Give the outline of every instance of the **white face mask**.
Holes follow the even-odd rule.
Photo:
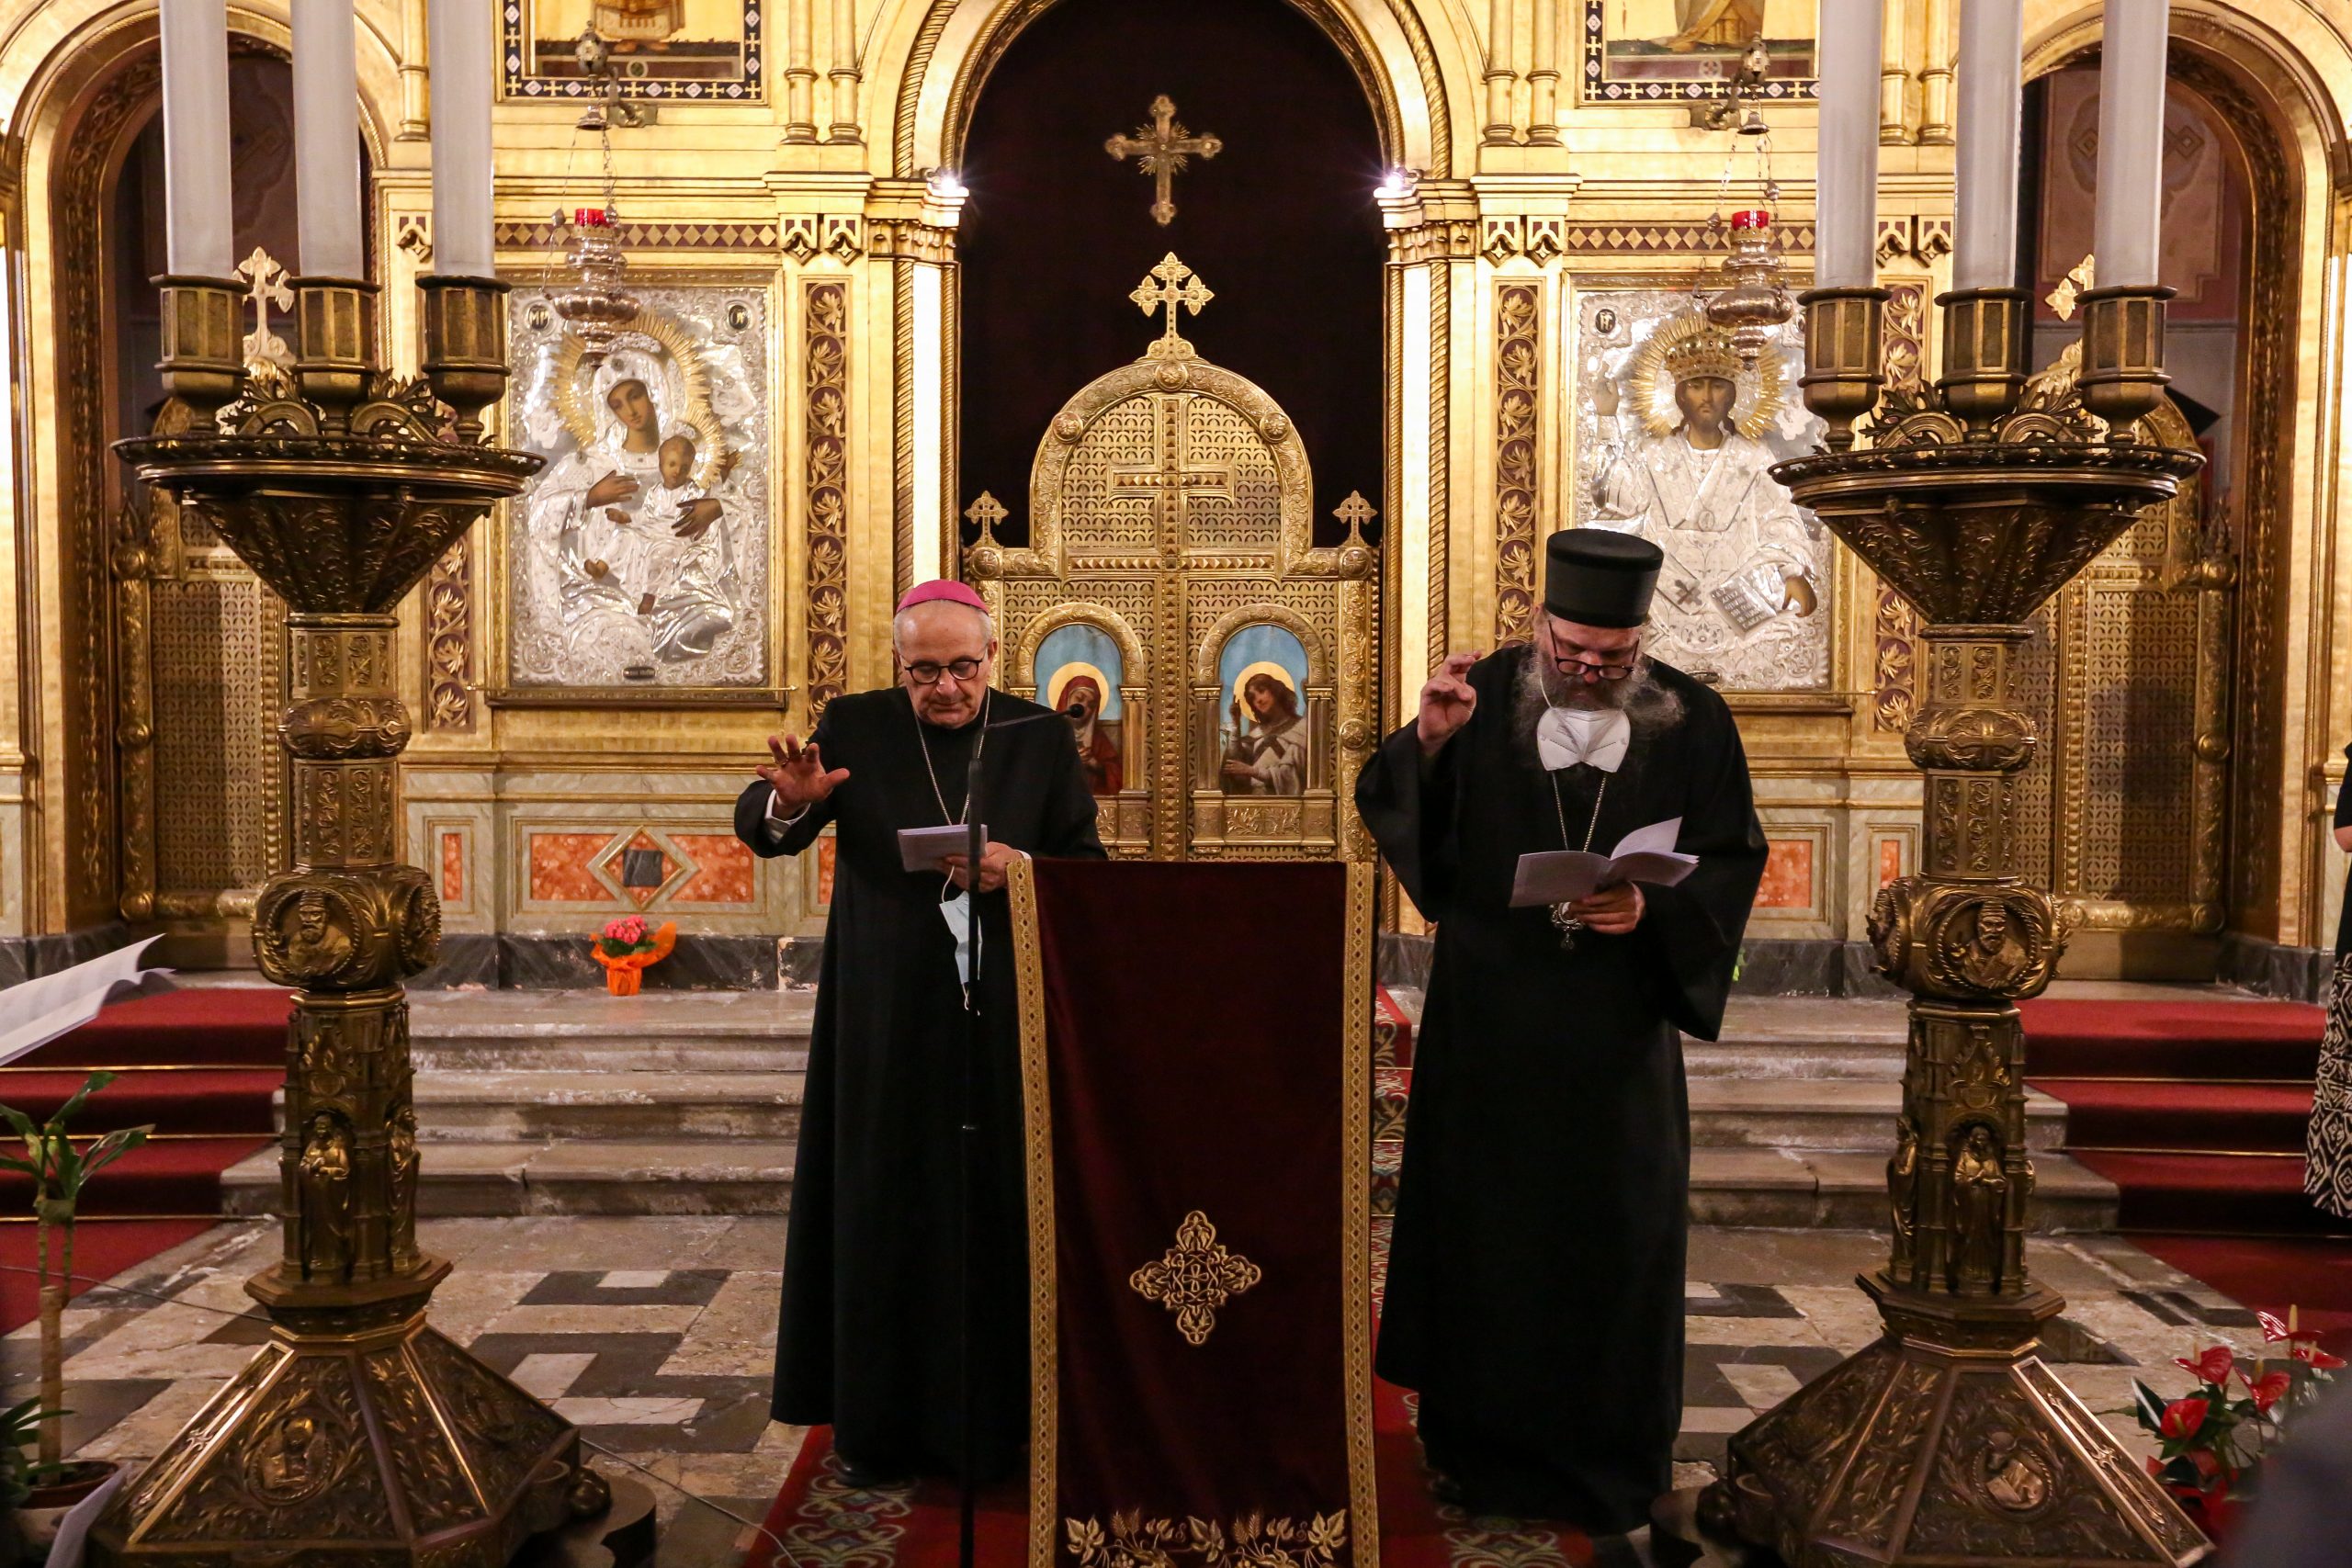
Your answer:
[[[1537,724],[1536,746],[1544,768],[1555,771],[1586,761],[1605,773],[1614,773],[1621,766],[1630,742],[1630,718],[1623,709],[1551,706]]]

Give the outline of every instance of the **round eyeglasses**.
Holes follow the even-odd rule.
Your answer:
[[[951,677],[960,683],[973,680],[978,674],[984,660],[978,658],[963,658],[943,664],[928,661],[921,661],[906,665],[903,671],[912,684],[924,687],[936,685],[944,678]]]

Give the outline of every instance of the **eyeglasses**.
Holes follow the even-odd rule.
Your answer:
[[[904,671],[911,684],[925,687],[936,685],[944,677],[951,677],[958,682],[969,682],[978,674],[984,660],[978,658],[962,658],[944,665],[927,660],[905,665]]]
[[[1638,667],[1635,663],[1607,663],[1590,662],[1576,658],[1564,659],[1555,658],[1553,662],[1558,673],[1572,679],[1581,678],[1607,682],[1622,681],[1630,678]]]

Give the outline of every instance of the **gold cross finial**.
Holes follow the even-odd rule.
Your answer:
[[[1203,281],[1170,251],[1129,296],[1148,316],[1165,307],[1169,314],[1162,339],[1151,349],[1151,357],[1190,357],[1193,349],[1178,333],[1178,321],[1182,310],[1188,307],[1196,315],[1215,296]]]
[[[992,493],[984,490],[979,496],[965,512],[965,517],[978,525],[981,540],[987,540],[991,536],[994,525],[1005,519],[1010,513],[993,497]]]
[[[1356,491],[1351,491],[1350,494],[1333,512],[1334,517],[1349,525],[1351,538],[1359,536],[1361,526],[1377,515],[1376,510]]]
[[[1215,1328],[1216,1310],[1260,1281],[1263,1274],[1258,1266],[1217,1242],[1216,1230],[1200,1210],[1188,1213],[1178,1228],[1176,1243],[1160,1259],[1136,1269],[1130,1277],[1131,1289],[1176,1314],[1177,1327],[1187,1342],[1197,1347],[1205,1343]]]
[[[237,265],[236,272],[250,283],[246,299],[254,313],[254,328],[243,341],[242,351],[245,361],[266,360],[290,370],[296,358],[284,341],[270,330],[270,311],[273,307],[282,311],[293,309],[296,296],[288,285],[288,271],[257,244],[246,259]]]
[[[1105,141],[1105,149],[1114,159],[1139,158],[1139,171],[1154,179],[1156,198],[1150,209],[1151,217],[1162,227],[1171,222],[1176,209],[1171,198],[1173,175],[1185,169],[1190,154],[1213,159],[1222,149],[1222,141],[1212,133],[1194,136],[1174,118],[1177,110],[1170,97],[1160,94],[1150,104],[1151,125],[1138,128],[1132,135],[1114,135]]]

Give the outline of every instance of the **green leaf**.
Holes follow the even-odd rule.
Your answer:
[[[74,1195],[78,1195],[79,1187],[99,1170],[115,1160],[142,1145],[153,1130],[151,1125],[119,1130],[105,1134],[81,1155],[81,1170],[75,1183]]]
[[[61,1130],[69,1123],[90,1096],[102,1089],[114,1081],[116,1074],[102,1070],[91,1074],[80,1088],[50,1119],[51,1128]]]
[[[2133,1382],[2134,1410],[2141,1424],[2151,1432],[2161,1433],[2165,1402],[2143,1382],[2135,1379]]]
[[[38,1142],[39,1131],[29,1118],[22,1112],[7,1106],[0,1105],[0,1118],[5,1118],[11,1128],[30,1145]]]

